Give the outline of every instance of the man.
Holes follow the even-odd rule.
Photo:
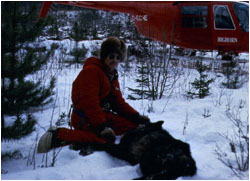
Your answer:
[[[72,92],[73,112],[71,118],[71,123],[74,129],[72,130],[65,128],[50,129],[40,138],[38,146],[38,153],[47,153],[50,149],[73,143],[99,143],[103,144],[108,143],[114,143],[116,135],[121,135],[136,128],[141,124],[147,123],[150,121],[148,117],[141,115],[127,103],[122,96],[118,79],[117,67],[120,62],[124,61],[126,54],[126,46],[123,41],[115,37],[110,37],[103,42],[101,46],[99,58],[93,57],[88,58],[85,62],[83,68],[73,83]]]

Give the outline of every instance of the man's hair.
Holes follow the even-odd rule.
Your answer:
[[[126,57],[126,47],[125,43],[121,40],[115,37],[110,37],[108,38],[102,43],[100,51],[100,58],[103,62],[104,61],[106,57],[110,54],[115,53],[117,53],[121,55],[121,61],[123,61]]]

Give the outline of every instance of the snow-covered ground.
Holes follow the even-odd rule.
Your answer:
[[[160,120],[164,120],[163,128],[170,132],[171,135],[190,144],[192,154],[196,162],[198,170],[196,175],[192,177],[180,177],[179,180],[229,180],[240,179],[230,169],[217,159],[215,151],[218,147],[227,153],[228,160],[232,162],[235,167],[234,154],[231,150],[229,142],[222,135],[234,136],[235,127],[226,114],[227,109],[231,113],[239,116],[243,123],[248,123],[249,105],[249,84],[246,82],[242,88],[233,90],[225,89],[220,88],[221,77],[217,77],[216,81],[211,86],[211,95],[203,99],[188,99],[183,95],[187,89],[187,80],[192,82],[197,75],[195,70],[184,69],[184,74],[178,82],[177,87],[171,97],[165,98],[151,102],[147,100],[127,100],[132,106],[142,114],[148,115],[153,122]],[[71,102],[71,89],[72,83],[82,68],[71,67],[57,72],[57,84],[54,104],[50,108],[36,113],[35,116],[38,120],[35,131],[29,136],[18,141],[1,142],[1,153],[12,152],[19,149],[15,158],[9,159],[2,159],[1,164],[1,176],[3,180],[82,180],[128,180],[141,176],[139,165],[131,166],[127,162],[114,158],[104,152],[96,152],[90,155],[84,157],[79,155],[77,151],[70,150],[68,146],[54,151],[57,155],[54,167],[50,166],[52,162],[53,154],[53,150],[46,155],[35,153],[35,147],[37,140],[49,127],[51,122],[55,124],[59,117],[63,112],[68,113]],[[121,86],[125,99],[129,93],[127,87],[135,87],[134,73],[125,77],[119,76]],[[247,171],[241,174],[241,179],[249,180],[249,172]],[[148,107],[153,105],[153,112],[149,113],[147,111]],[[216,78],[216,73],[210,72],[209,76]],[[248,54],[244,54],[245,59],[249,59]],[[92,43],[87,43],[88,47]],[[67,122],[63,126],[67,126]]]

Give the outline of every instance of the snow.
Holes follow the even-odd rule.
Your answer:
[[[233,125],[226,115],[226,111],[230,105],[231,111],[238,109],[241,99],[245,103],[243,107],[240,111],[242,121],[248,122],[249,101],[249,84],[246,82],[242,88],[234,90],[225,89],[223,95],[219,95],[220,88],[218,85],[219,80],[214,82],[211,88],[211,95],[203,99],[192,99],[190,100],[183,96],[186,84],[186,78],[193,81],[196,75],[194,69],[192,74],[184,75],[179,81],[178,87],[172,96],[161,99],[152,102],[148,100],[138,101],[127,100],[127,102],[142,114],[148,115],[153,122],[160,120],[164,120],[163,128],[169,131],[171,135],[190,144],[192,155],[196,162],[198,170],[196,175],[192,177],[180,177],[179,180],[240,180],[231,170],[218,160],[215,151],[217,145],[230,155],[230,150],[229,143],[220,134],[234,134],[234,129]],[[3,141],[1,144],[1,150],[2,154],[6,152],[20,151],[21,155],[15,159],[1,160],[1,179],[6,180],[108,180],[128,180],[141,176],[139,165],[131,166],[126,162],[113,157],[102,151],[99,151],[87,156],[80,156],[77,151],[70,150],[68,146],[54,151],[59,154],[57,155],[54,167],[50,166],[52,161],[53,151],[49,152],[46,159],[45,155],[41,154],[33,154],[37,140],[50,126],[50,121],[54,125],[58,118],[63,112],[68,113],[71,103],[71,88],[73,81],[81,70],[81,67],[65,68],[57,72],[57,83],[55,101],[50,107],[34,114],[38,121],[35,132],[28,136],[18,141]],[[134,80],[134,76],[132,73],[125,78],[120,76],[120,82],[124,98],[129,94],[127,87],[135,86]],[[85,41],[84,45],[88,47],[101,42]],[[244,172],[241,179],[245,180],[249,180],[249,176],[248,172]],[[146,108],[153,103],[153,112],[148,113]],[[205,118],[203,115],[207,110],[210,116]],[[248,54],[242,54],[242,57],[249,60]],[[70,42],[65,41],[64,46],[70,45]],[[45,41],[46,46],[51,44],[52,42]],[[62,126],[67,127],[67,122]],[[212,72],[210,76],[216,76]],[[90,56],[89,52],[86,56]]]

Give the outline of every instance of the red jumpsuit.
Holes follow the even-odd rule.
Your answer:
[[[117,75],[111,83],[109,76],[108,78],[107,73],[107,68],[98,58],[92,57],[87,59],[81,71],[73,83],[72,92],[72,100],[74,108],[84,114],[86,118],[83,123],[81,122],[83,118],[73,111],[71,118],[71,122],[74,130],[70,130],[65,128],[60,128],[58,132],[57,138],[65,141],[72,142],[96,142],[105,143],[105,140],[97,136],[93,130],[96,128],[105,126],[110,127],[113,129],[116,135],[120,135],[130,130],[134,129],[139,126],[129,120],[139,112],[135,110],[127,103],[125,101],[121,94],[120,87],[118,80],[118,76]],[[111,102],[112,108],[115,113],[110,111],[104,111],[101,106],[101,102],[105,99],[106,100],[111,91],[111,96],[109,96],[109,102]]]

